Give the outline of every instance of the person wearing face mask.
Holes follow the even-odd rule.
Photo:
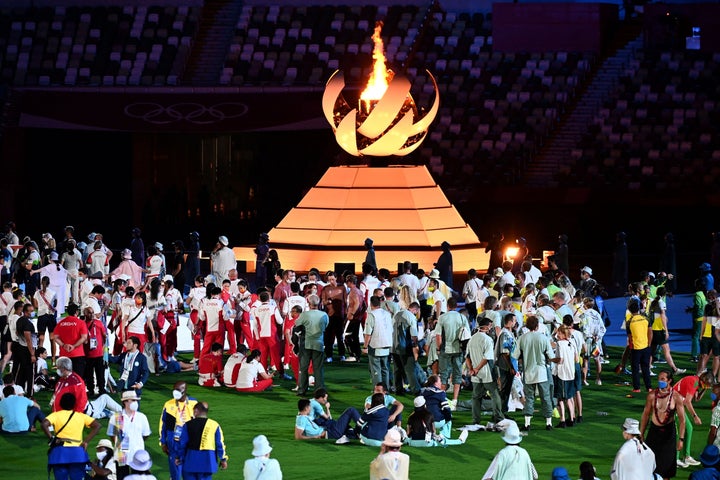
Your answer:
[[[123,410],[113,415],[108,425],[107,435],[112,438],[115,448],[115,459],[117,463],[117,480],[121,480],[131,473],[128,464],[137,451],[145,449],[144,441],[148,438],[151,432],[147,417],[138,410],[140,397],[133,390],[122,392],[121,400],[123,405]]]
[[[676,457],[678,451],[682,451],[686,432],[685,409],[683,396],[672,388],[673,374],[667,370],[663,370],[658,373],[658,388],[652,390],[648,393],[640,424],[640,431],[648,446],[655,454],[657,464],[655,472],[665,479],[676,477],[678,464]]]
[[[184,424],[193,418],[193,413],[197,400],[187,395],[187,384],[183,381],[179,381],[174,384],[172,393],[173,398],[165,402],[161,416],[159,425],[160,439],[160,444],[164,453],[168,456],[168,461],[171,479],[174,480],[181,480],[182,476],[182,464],[176,464],[175,459],[180,456],[180,447],[179,442]]]
[[[114,412],[120,412],[122,407],[107,394],[100,395],[92,401],[88,401],[86,385],[84,381],[72,368],[72,362],[70,358],[66,357],[59,357],[56,361],[55,366],[57,370],[58,377],[53,395],[50,402],[53,411],[59,411],[61,408],[59,401],[65,393],[72,393],[76,399],[75,406],[77,412],[82,412],[94,418],[99,419],[108,417]]]
[[[92,478],[95,480],[118,480],[117,473],[116,474],[117,466],[113,453],[113,445],[110,439],[101,439],[96,446],[96,460],[91,462],[89,465],[92,470]]]

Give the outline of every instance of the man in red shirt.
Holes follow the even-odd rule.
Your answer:
[[[85,383],[80,375],[73,371],[72,359],[64,356],[58,358],[56,362],[56,366],[58,374],[58,379],[51,402],[53,413],[62,410],[59,402],[64,393],[71,393],[75,396],[76,401],[74,410],[81,413],[85,411],[88,402]]]
[[[107,336],[107,332],[105,327],[102,322],[94,317],[92,308],[86,308],[84,312],[88,341],[84,344],[85,362],[86,361],[84,379],[89,395],[93,396],[95,391],[96,381],[98,389],[98,396],[106,393],[105,370],[105,362],[103,357],[104,351],[104,347]]]
[[[673,386],[673,390],[677,391],[683,398],[685,421],[685,440],[683,444],[683,448],[678,452],[677,465],[683,468],[690,466],[700,465],[700,462],[696,460],[690,455],[693,432],[693,423],[700,426],[702,422],[692,403],[699,401],[703,396],[706,390],[710,389],[715,381],[712,372],[705,372],[699,376],[695,375],[689,375],[682,378]]]
[[[84,345],[87,341],[88,335],[87,325],[77,316],[78,312],[78,305],[71,303],[66,310],[68,315],[59,322],[52,333],[51,338],[58,346],[61,355],[70,358],[72,362],[72,370],[81,377],[84,375],[86,363]],[[76,396],[76,405],[80,405],[80,399]]]
[[[199,378],[198,381],[199,385],[209,387],[218,387],[223,385],[223,366],[222,362],[223,348],[222,344],[216,342],[211,345],[211,352],[201,356],[198,367]]]

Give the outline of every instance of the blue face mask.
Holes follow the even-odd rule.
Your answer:
[[[712,394],[711,392],[710,397],[713,402],[717,400],[717,395],[713,393]]]
[[[658,381],[658,386],[660,389],[664,389],[667,388],[668,384],[668,382],[666,381]]]

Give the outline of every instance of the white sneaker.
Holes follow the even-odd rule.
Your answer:
[[[686,369],[678,368],[677,368],[674,373],[677,374],[682,374],[686,373]]]
[[[463,430],[460,434],[458,438],[464,444],[469,434],[469,431],[467,430]]]
[[[350,443],[350,439],[345,435],[343,435],[343,436],[337,439],[335,443],[338,444],[346,444]]]
[[[347,362],[357,362],[357,358],[353,356],[348,356],[342,361]]]
[[[583,383],[585,386],[589,386],[589,382],[586,380],[584,380]]]
[[[688,466],[689,465],[682,460],[678,458],[676,462],[677,466],[683,468],[687,468]]]
[[[701,464],[702,463],[696,460],[692,457],[690,456],[686,456],[684,460],[684,463],[687,465],[692,466],[696,466]]]
[[[296,385],[295,387],[291,389],[291,391],[296,392],[297,392],[299,388],[300,387]]]
[[[596,385],[602,386],[600,385],[602,385],[602,381],[599,379],[596,380]]]

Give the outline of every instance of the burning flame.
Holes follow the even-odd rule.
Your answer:
[[[376,101],[382,98],[388,88],[391,74],[386,67],[386,58],[384,54],[384,45],[381,37],[382,21],[377,21],[372,38],[374,44],[373,53],[373,68],[366,87],[360,96],[361,104],[365,106],[365,112],[369,112],[372,101]]]

